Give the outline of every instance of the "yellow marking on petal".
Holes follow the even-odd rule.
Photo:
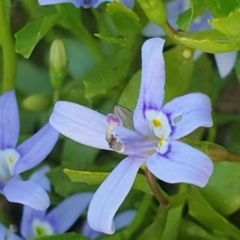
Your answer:
[[[154,127],[156,127],[157,128],[162,126],[161,120],[160,122],[158,119],[153,119],[153,122],[152,120]]]
[[[158,141],[158,143],[161,147],[164,143],[165,139],[164,138],[160,138]]]
[[[11,157],[9,157],[8,161],[10,164],[14,163],[14,159]]]

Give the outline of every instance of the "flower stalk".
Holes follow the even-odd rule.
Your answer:
[[[4,0],[0,0],[0,21],[1,25],[0,30],[0,43],[2,47],[3,59],[3,82],[2,91],[5,92],[15,89],[16,81],[16,71],[17,59],[16,55],[13,41],[10,28],[10,24],[9,24],[6,11],[5,2]]]
[[[161,190],[156,181],[156,178],[146,167],[145,171],[146,177],[152,191],[154,195],[160,204],[164,205],[168,205],[169,203],[168,199],[166,198],[165,197]]]

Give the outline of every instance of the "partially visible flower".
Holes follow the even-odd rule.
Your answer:
[[[137,211],[135,210],[127,210],[115,216],[114,221],[116,230],[120,230],[126,227],[131,224],[135,217],[137,213]],[[86,221],[84,225],[81,233],[82,235],[87,237],[92,240],[104,235],[102,232],[98,232],[93,230],[89,225],[87,221]]]
[[[87,207],[93,195],[92,193],[79,193],[81,194],[76,194],[69,197],[48,213],[45,211],[39,211],[29,207],[28,206],[24,206],[22,219],[21,224],[21,232],[22,236],[26,239],[30,239],[47,235],[61,234],[68,230]]]
[[[221,77],[222,78],[224,78],[231,72],[235,65],[237,57],[237,52],[227,52],[229,53],[215,54],[214,54],[218,70]],[[178,18],[178,15],[182,13],[190,7],[189,2],[189,0],[174,0],[166,5],[166,6],[168,13],[168,19],[170,24],[176,29],[177,29],[176,23]],[[212,16],[209,11],[206,11],[202,16],[197,18],[192,24],[190,27],[189,31],[192,32],[197,32],[211,29],[211,27],[207,21],[212,20]],[[143,36],[150,37],[160,37],[165,36],[165,32],[158,26],[153,23],[149,23],[143,30],[142,32]],[[194,59],[196,59],[201,56],[202,52],[196,50],[195,54]]]
[[[105,2],[113,2],[113,0],[38,0],[40,5],[50,5],[64,3],[70,3],[74,5],[78,8],[82,7],[87,9],[88,8],[96,8],[100,5]],[[134,4],[134,0],[120,0],[120,2],[131,9],[133,8]]]
[[[31,239],[42,236],[49,235],[59,234],[63,233],[68,230],[88,206],[91,199],[94,193],[79,193],[81,194],[76,194],[69,197],[48,213],[45,211],[39,211],[25,205],[23,209],[23,214],[21,224],[21,235],[26,239]],[[49,179],[45,175],[50,169],[47,165],[34,173],[30,178],[30,180],[39,182],[46,190],[50,191],[50,183]]]
[[[0,97],[0,116],[1,114],[0,123],[0,193],[4,195],[9,202],[15,202],[30,206],[39,210],[45,210],[50,204],[48,195],[41,185],[34,181],[29,180],[27,181],[23,181],[20,176],[21,173],[34,167],[44,160],[51,151],[59,137],[59,133],[48,124],[46,125],[34,135],[30,138],[16,147],[19,134],[19,116],[16,98],[14,91],[6,93]]]
[[[162,49],[163,51],[164,40],[156,37],[145,42],[142,48],[142,76],[139,99],[133,115],[133,122],[127,122],[130,129],[125,126],[125,115],[132,115],[126,110],[122,112],[117,109],[116,113],[105,116],[95,111],[74,103],[61,101],[56,103],[53,114],[50,119],[50,124],[61,133],[70,138],[80,143],[101,149],[112,150],[128,156],[111,172],[95,193],[89,207],[88,216],[88,220],[90,227],[97,231],[112,234],[115,230],[113,222],[113,217],[130,190],[141,165],[146,164],[147,168],[158,178],[169,183],[177,183],[181,182],[193,184],[204,188],[213,170],[213,164],[210,158],[202,152],[177,140],[187,135],[199,127],[212,127],[211,107],[210,100],[206,95],[199,93],[188,94],[184,96],[176,98],[163,106],[164,97],[165,93],[164,89],[165,81],[165,64]]]
[[[10,227],[9,229],[2,224],[0,222],[0,240],[23,240],[22,238],[15,234],[12,228]]]

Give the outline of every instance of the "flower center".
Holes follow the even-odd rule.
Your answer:
[[[0,150],[0,182],[6,182],[12,177],[14,172],[15,166],[20,157],[20,154],[14,149],[7,149],[3,150]]]
[[[171,127],[169,123],[169,121],[167,117],[164,113],[156,111],[157,110],[150,110],[146,112],[146,118],[148,121],[150,128],[151,128],[158,139],[158,142],[157,151],[161,153],[165,153],[167,151],[168,145],[168,139],[171,132]]]
[[[53,235],[54,233],[51,225],[47,222],[40,221],[39,219],[35,219],[33,223],[33,228],[34,238],[37,237],[45,236],[49,235]]]
[[[114,151],[119,152],[123,152],[124,150],[124,146],[120,141],[117,135],[116,133],[115,135],[114,129],[119,126],[122,126],[122,120],[117,116],[113,114],[109,114],[107,117],[107,120],[109,124],[106,130],[105,137],[105,138],[108,143],[109,147],[113,149]]]

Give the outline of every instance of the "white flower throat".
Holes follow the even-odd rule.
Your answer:
[[[14,172],[15,166],[20,157],[20,154],[14,149],[6,149],[4,150],[0,150],[0,181],[2,182],[6,182],[12,177]]]

